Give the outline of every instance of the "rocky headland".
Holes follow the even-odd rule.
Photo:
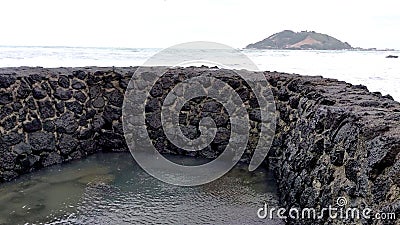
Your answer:
[[[346,42],[343,42],[333,37],[326,34],[318,33],[314,31],[306,31],[296,32],[289,30],[284,30],[284,31],[274,34],[265,39],[255,43],[247,45],[246,49],[247,48],[252,49],[282,49],[305,50],[335,50],[354,49],[351,45]]]
[[[400,105],[389,96],[369,92],[366,87],[326,78],[273,72],[263,72],[269,83],[275,99],[276,111],[276,130],[272,147],[265,162],[276,174],[281,205],[286,208],[297,207],[312,207],[319,209],[333,205],[338,197],[345,197],[350,207],[369,207],[376,212],[396,212],[399,219],[400,211]],[[0,182],[7,182],[23,174],[52,165],[78,159],[99,151],[128,151],[124,137],[121,119],[124,94],[130,79],[137,68],[102,68],[96,67],[74,68],[56,68],[52,69],[21,67],[19,68],[0,68]],[[246,104],[251,124],[250,140],[242,161],[248,163],[259,137],[260,110],[252,92],[242,79],[230,70],[188,67],[171,69],[154,85],[146,106],[146,118],[147,132],[160,153],[185,154],[197,157],[215,158],[222,152],[229,140],[230,119],[220,104],[209,99],[196,99],[188,103],[179,116],[184,134],[191,139],[198,136],[198,121],[204,114],[199,112],[197,107],[213,117],[218,128],[217,135],[209,147],[197,152],[187,152],[172,145],[166,138],[160,124],[160,108],[167,93],[177,84],[190,77],[207,74],[228,83]],[[399,220],[386,222],[369,219],[351,221],[336,220],[326,217],[315,220],[288,220],[287,224],[397,224]]]

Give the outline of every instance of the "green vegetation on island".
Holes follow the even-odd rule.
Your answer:
[[[343,42],[337,39],[326,34],[318,33],[314,31],[308,31],[294,32],[290,30],[284,30],[284,31],[274,34],[267,38],[261,41],[249,45],[245,48],[262,49],[289,49],[312,50],[333,50],[354,49],[351,45],[346,42]]]

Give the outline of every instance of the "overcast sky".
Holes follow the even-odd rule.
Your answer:
[[[0,5],[0,45],[45,46],[83,46],[106,47],[168,47],[172,45],[190,41],[211,41],[218,42],[238,48],[242,48],[249,44],[263,39],[275,33],[288,29],[296,31],[311,30],[328,34],[341,40],[349,42],[354,47],[400,48],[400,1],[396,0],[365,1],[349,0],[322,1],[272,0],[125,0],[92,0],[1,0]]]

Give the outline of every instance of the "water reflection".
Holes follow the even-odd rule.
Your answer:
[[[267,221],[258,219],[256,215],[257,209],[267,202],[271,205],[278,205],[274,183],[270,174],[265,170],[260,170],[250,173],[245,165],[239,165],[220,179],[205,185],[194,187],[182,187],[174,186],[158,181],[144,172],[133,160],[129,153],[100,153],[83,160],[60,166],[55,166],[24,176],[17,180],[0,186],[0,224],[202,224],[206,223],[219,224],[281,224],[281,221]],[[193,158],[174,156],[174,160],[189,164],[193,163]]]

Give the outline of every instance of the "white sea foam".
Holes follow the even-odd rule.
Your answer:
[[[296,50],[242,50],[251,60],[253,60],[260,70],[265,70],[300,74],[305,75],[321,75],[325,77],[334,78],[354,84],[362,84],[367,86],[370,91],[378,91],[384,94],[391,94],[396,100],[400,101],[400,91],[398,87],[400,84],[400,58],[396,59],[384,58],[388,55],[400,55],[400,51],[328,51],[304,50],[300,51]],[[28,47],[0,46],[0,67],[34,66],[51,67],[99,66],[136,66],[141,65],[149,58],[162,49],[142,48],[94,48],[72,47]],[[234,62],[229,66],[235,67]],[[200,51],[195,54],[202,54]]]

